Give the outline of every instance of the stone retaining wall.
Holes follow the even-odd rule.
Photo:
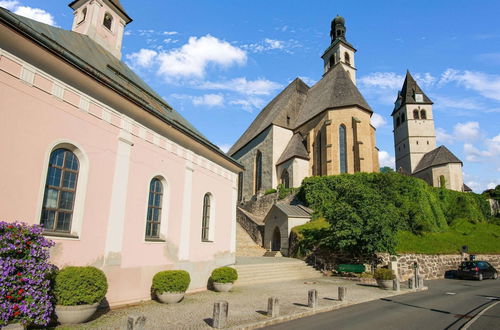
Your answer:
[[[260,246],[263,246],[264,226],[263,224],[256,223],[255,221],[245,214],[242,210],[238,208],[237,211],[237,221],[253,240],[254,242]]]
[[[403,254],[395,257],[397,259],[398,267],[398,273],[400,280],[407,280],[413,273],[413,263],[417,261],[419,268],[419,274],[423,275],[425,279],[435,279],[444,278],[446,271],[457,270],[460,263],[465,259],[469,260],[469,254],[441,255],[407,254]],[[478,254],[475,259],[486,261],[493,265],[498,270],[500,270],[500,255],[484,255]],[[392,257],[388,254],[380,254],[379,256],[382,260],[382,265],[390,265]]]

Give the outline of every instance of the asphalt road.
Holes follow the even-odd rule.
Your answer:
[[[465,326],[470,330],[500,329],[500,280],[469,281],[461,280],[446,279],[425,282],[430,290],[386,298],[375,301],[355,305],[337,310],[267,327],[264,329],[284,329],[288,330],[299,329],[329,329],[333,330],[342,329],[357,330],[368,329],[372,330],[407,329],[431,330],[438,329],[460,329]],[[475,316],[490,306],[480,317],[470,322]]]

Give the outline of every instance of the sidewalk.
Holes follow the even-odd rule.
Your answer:
[[[136,306],[111,311],[88,323],[75,326],[56,327],[59,329],[127,329],[127,317],[132,314],[143,314],[146,318],[146,329],[211,329],[211,321],[214,302],[224,300],[229,302],[229,314],[226,328],[243,329],[257,328],[277,321],[293,319],[358,303],[409,292],[412,291],[403,288],[400,292],[382,290],[373,286],[330,277],[309,280],[296,280],[284,282],[261,284],[253,286],[235,287],[230,293],[220,293],[209,291],[187,295],[181,303],[169,305],[152,301],[144,302]],[[273,319],[266,316],[267,302],[270,296],[279,297],[280,317]],[[307,292],[315,288],[318,292],[318,308],[312,309],[307,307]],[[337,300],[339,286],[347,287],[347,301],[342,302]]]

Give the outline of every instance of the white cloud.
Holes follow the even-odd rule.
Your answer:
[[[248,98],[234,100],[230,102],[230,104],[239,106],[243,109],[247,111],[251,112],[255,109],[259,109],[264,105],[264,101],[260,98],[256,97],[246,97]]]
[[[135,53],[129,54],[126,55],[126,57],[130,62],[131,66],[136,67],[149,68],[153,65],[156,58],[158,54],[156,51],[148,49],[141,49],[140,51]]]
[[[193,104],[197,106],[209,106],[207,107],[222,106],[224,103],[224,98],[222,95],[218,94],[206,94],[202,96],[193,97]]]
[[[53,15],[42,9],[29,7],[25,6],[20,6],[15,9],[14,13],[19,15],[24,16],[43,23],[54,26],[57,26],[55,21]]]
[[[282,49],[286,46],[284,46],[284,42],[280,40],[276,40],[267,38],[263,41],[268,45],[269,49]]]
[[[393,72],[376,72],[362,77],[358,79],[360,84],[369,87],[373,87],[377,88],[386,89],[396,90],[401,88],[404,80],[404,76],[397,74]],[[397,96],[395,95],[392,97],[394,98]]]
[[[472,110],[482,110],[483,108],[480,102],[476,98],[456,97],[453,98],[439,95],[433,95],[432,98],[436,106],[436,107],[443,108],[459,109]]]
[[[464,123],[457,123],[454,127],[454,137],[457,139],[465,141],[471,141],[476,140],[481,137],[481,133],[479,123],[477,122],[468,122]]]
[[[445,84],[451,82],[455,82],[465,87],[466,88],[477,92],[484,97],[500,101],[500,75],[488,74],[480,72],[466,70],[462,71],[453,69],[447,69],[442,75],[439,84]]]
[[[383,116],[380,115],[374,112],[371,118],[371,124],[376,128],[382,127],[383,126],[387,123]]]
[[[225,153],[229,152],[228,151],[231,147],[231,145],[229,144],[221,144],[217,146]]]
[[[11,11],[17,7],[19,3],[18,1],[12,1],[8,0],[10,1],[0,1],[0,7],[2,7],[6,9]]]
[[[269,95],[276,90],[282,87],[281,85],[277,83],[263,78],[255,80],[248,80],[244,77],[240,77],[228,81],[216,82],[204,82],[196,87],[203,89],[216,90],[225,90],[237,92],[244,95]]]
[[[300,79],[309,86],[311,87],[312,86],[316,84],[317,82],[318,81],[314,79],[306,76],[299,76]]]
[[[445,129],[441,128],[436,128],[436,137],[438,144],[453,144],[455,140],[455,138],[452,134],[448,134]]]
[[[160,64],[158,73],[166,78],[177,77],[188,77],[203,78],[209,65],[215,65],[223,67],[228,67],[235,64],[241,65],[246,63],[247,57],[246,53],[242,49],[232,46],[228,42],[220,40],[210,35],[207,35],[199,38],[195,37],[189,37],[188,43],[177,49],[172,50],[168,52],[163,52],[158,55],[158,60]]]
[[[241,48],[253,53],[259,53],[272,50],[281,50],[287,53],[293,53],[292,49],[297,48],[302,46],[298,41],[293,39],[287,40],[279,40],[268,38],[266,38],[261,41],[255,43],[245,44],[241,45]]]
[[[379,159],[379,163],[380,167],[384,167],[386,166],[394,169],[395,167],[395,157],[391,155],[386,151],[382,150],[381,149],[378,153]]]
[[[179,33],[175,31],[174,31],[165,31],[164,30],[163,35],[175,35]]]

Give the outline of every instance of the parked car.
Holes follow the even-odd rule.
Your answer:
[[[498,279],[498,274],[497,270],[486,261],[463,261],[459,267],[458,272],[458,278],[463,279],[473,279],[482,280],[487,278]]]

